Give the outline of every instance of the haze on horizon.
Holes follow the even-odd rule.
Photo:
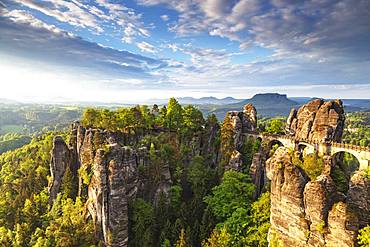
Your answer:
[[[111,102],[141,102],[147,99],[190,96],[198,98],[206,96],[248,98],[257,93],[276,92],[296,96],[332,98],[370,98],[370,0],[307,0],[298,2],[286,0],[140,0],[125,1],[103,0],[90,1],[80,0],[0,0],[0,98],[4,98],[22,101],[88,101]]]

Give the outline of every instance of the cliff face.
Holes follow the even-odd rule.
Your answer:
[[[248,104],[244,106],[243,111],[237,112],[239,111],[231,111],[227,113],[227,116],[230,120],[232,126],[234,145],[234,149],[231,155],[230,161],[225,167],[226,170],[233,170],[240,171],[242,167],[242,156],[240,152],[244,142],[245,138],[243,134],[249,131],[252,132],[256,130],[257,126],[257,112],[255,108],[252,104]]]
[[[49,202],[52,203],[56,198],[60,188],[66,169],[72,166],[71,157],[71,152],[70,150],[64,141],[62,137],[56,136],[53,141],[52,158],[50,165],[51,176],[52,178],[51,182],[49,185],[49,195],[50,193]]]
[[[317,99],[306,104],[299,108],[299,110],[292,109],[289,115],[287,122],[286,131],[297,139],[302,140],[308,140],[311,142],[320,142],[324,140],[341,142],[345,118],[342,101],[338,100],[325,102],[321,99]]]
[[[369,223],[370,204],[369,195],[369,181],[362,171],[357,171],[350,175],[349,188],[345,194],[337,190],[332,171],[337,164],[336,160],[329,156],[321,157],[324,163],[322,173],[316,179],[310,180],[305,171],[299,167],[295,158],[300,156],[285,147],[280,147],[266,162],[266,173],[271,182],[271,227],[269,231],[269,241],[271,246],[356,246],[358,230]],[[287,131],[300,140],[305,139],[312,142],[329,141],[340,141],[343,130],[344,114],[342,105],[340,101],[324,102],[320,100],[315,100],[301,107],[298,111],[292,110],[287,123]]]
[[[128,209],[130,202],[139,197],[156,204],[160,195],[168,196],[172,180],[172,176],[167,160],[151,160],[151,151],[155,154],[157,150],[149,151],[147,147],[138,145],[141,137],[126,135],[122,133],[112,133],[98,129],[86,129],[77,122],[72,127],[69,145],[66,144],[62,137],[56,137],[52,151],[52,158],[50,166],[52,178],[49,188],[51,205],[55,200],[67,168],[71,169],[73,176],[74,187],[79,189],[77,195],[87,200],[87,207],[94,223],[96,236],[103,242],[105,246],[116,247],[128,246]],[[219,163],[218,147],[217,143],[219,127],[217,122],[210,122],[200,134],[194,135],[189,144],[191,151],[188,156],[189,161],[196,155],[207,153],[211,154],[214,168]],[[155,168],[161,167],[159,178],[153,178],[140,174],[140,169],[149,170]],[[169,137],[171,142],[177,142],[176,137]]]
[[[351,184],[351,188],[346,196],[336,190],[335,184],[331,176],[323,174],[319,176],[314,180],[310,181],[304,171],[292,162],[292,155],[289,149],[281,146],[266,163],[267,176],[271,181],[271,226],[269,234],[269,240],[272,246],[276,246],[279,242],[287,246],[356,246],[356,241],[358,229],[368,224],[368,216],[370,212],[368,207],[369,203],[369,188],[368,181],[363,174],[355,173],[352,177]]]

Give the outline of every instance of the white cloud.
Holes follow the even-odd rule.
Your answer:
[[[88,12],[79,6],[74,2],[62,1],[58,0],[38,1],[38,2],[31,0],[15,0],[20,4],[25,6],[39,11],[46,15],[53,17],[59,21],[67,23],[74,26],[83,27],[89,27],[99,32],[103,32],[103,29],[99,25],[96,18]]]
[[[167,15],[161,15],[160,17],[163,21],[167,22],[169,20],[169,16]]]
[[[141,51],[151,53],[157,53],[157,49],[152,45],[146,42],[142,41],[142,42],[137,43],[137,46]]]
[[[11,11],[6,11],[4,14],[5,17],[9,17],[9,19],[15,22],[19,23],[28,24],[34,27],[39,28],[43,28],[55,33],[58,33],[65,32],[53,25],[46,24],[46,23],[38,19],[37,19],[32,15],[25,11],[21,10],[13,10]]]

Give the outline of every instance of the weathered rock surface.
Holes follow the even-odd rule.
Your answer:
[[[335,203],[329,213],[327,223],[328,221],[328,233],[325,238],[326,240],[326,246],[330,247],[339,246],[352,247],[357,246],[357,243],[358,221],[357,215],[349,209],[347,204],[343,202]]]
[[[298,111],[294,110],[291,111],[287,121],[286,132],[294,136],[300,140],[308,140],[311,142],[320,142],[324,140],[340,142],[343,131],[344,122],[345,118],[343,105],[340,100],[336,100],[324,102],[322,99],[316,99],[300,107]]]
[[[279,147],[274,154],[266,163],[266,168],[267,176],[271,181],[271,215],[270,217],[271,227],[270,231],[275,232],[279,240],[284,243],[284,246],[306,246],[307,236],[309,232],[309,224],[305,218],[304,201],[303,193],[305,184],[307,183],[307,179],[297,167],[292,164],[288,149],[283,147]]]
[[[52,157],[50,165],[51,179],[51,183],[49,186],[49,195],[50,193],[49,202],[51,205],[56,198],[60,188],[66,169],[72,166],[71,157],[71,152],[61,136],[56,136],[53,141],[53,147],[51,153],[51,157]]]
[[[252,104],[248,104],[244,106],[243,111],[229,111],[226,116],[229,118],[232,126],[233,133],[234,147],[235,147],[228,165],[225,166],[225,170],[232,169],[239,171],[243,164],[242,161],[240,151],[242,148],[245,138],[244,133],[248,132],[252,132],[256,130],[257,126],[257,112],[255,108]]]
[[[49,189],[50,193],[50,204],[54,201],[60,188],[67,166],[73,171],[75,187],[79,189],[78,195],[86,199],[89,211],[94,223],[96,235],[107,246],[128,246],[128,202],[138,196],[155,204],[161,194],[168,196],[172,183],[170,170],[167,161],[161,161],[161,178],[157,181],[139,176],[139,165],[145,170],[153,169],[148,148],[144,147],[136,149],[122,144],[133,137],[122,136],[97,129],[86,129],[78,123],[73,123],[69,145],[65,143],[62,137],[55,137],[50,166],[52,177]],[[201,135],[193,139],[200,144],[194,144],[194,156],[204,152],[216,150],[218,147],[214,145],[219,127],[217,123],[213,126],[209,126],[209,132],[214,134],[210,136]],[[85,175],[78,175],[78,171],[85,171]],[[120,145],[117,140],[122,141]]]
[[[255,194],[255,198],[258,198],[264,190],[265,183],[267,180],[265,172],[265,154],[261,151],[259,152],[254,154],[251,166],[250,165],[249,173],[252,180],[252,182],[256,187]]]
[[[332,178],[325,171],[314,180],[310,181],[304,171],[293,164],[292,161],[291,152],[286,147],[279,147],[272,157],[266,161],[266,172],[267,176],[271,181],[271,224],[269,236],[270,243],[280,242],[285,246],[356,246],[357,236],[359,228],[368,224],[369,206],[369,181],[360,170],[351,177],[350,188],[346,196],[337,191]]]
[[[367,178],[363,171],[357,171],[352,176],[350,180],[348,195],[347,199],[347,203],[350,209],[356,210],[356,213],[358,217],[359,223],[360,228],[364,227],[369,224],[370,208],[370,182]]]
[[[95,160],[93,176],[89,186],[89,204],[88,208],[93,218],[97,236],[104,240],[104,243],[108,246],[116,247],[128,245],[128,196],[126,192],[126,186],[124,186],[127,182],[125,175],[127,176],[127,167],[129,166],[132,159],[132,150],[127,148],[123,148],[117,144],[111,144],[106,154],[105,154],[103,150],[98,150]]]

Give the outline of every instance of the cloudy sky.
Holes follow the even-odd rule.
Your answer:
[[[55,101],[66,100],[120,102],[140,102],[150,98],[167,98],[171,96],[206,96],[247,98],[256,93],[271,92],[285,93],[289,96],[313,96],[331,98],[370,98],[370,0],[304,0],[300,1],[286,0],[135,0],[129,1],[107,0],[0,0],[0,98],[34,101]]]

